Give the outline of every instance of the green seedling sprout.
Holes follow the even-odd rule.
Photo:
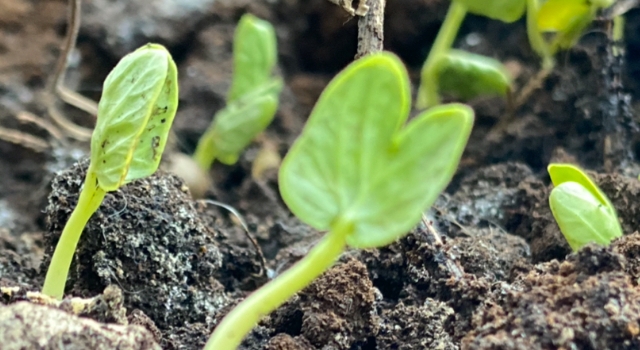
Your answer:
[[[421,82],[418,93],[416,105],[420,110],[440,104],[440,93],[450,93],[466,100],[481,95],[492,94],[505,95],[511,86],[511,78],[502,64],[495,59],[473,54],[464,54],[460,51],[451,50],[455,38],[464,18],[468,12],[499,20],[508,23],[514,22],[523,16],[526,6],[525,0],[489,0],[485,1],[469,0],[452,0],[449,9],[421,72]],[[467,85],[459,83],[473,81],[474,89],[469,89]]]
[[[76,206],[64,228],[56,247],[45,280],[42,293],[58,299],[62,299],[69,270],[75,250],[83,230],[90,217],[99,207],[107,192],[114,191],[131,181],[149,176],[157,170],[178,105],[178,87],[176,66],[168,51],[162,45],[148,44],[124,57],[109,74],[104,82],[103,93],[98,106],[98,120],[91,139],[91,155],[90,164]]]
[[[554,65],[553,57],[560,49],[568,49],[575,45],[585,29],[595,18],[597,11],[610,7],[616,1],[612,0],[549,0],[541,2],[540,0],[527,0],[527,29],[531,47],[543,58],[543,68],[549,69]],[[550,41],[544,38],[543,33],[555,33]]]
[[[591,242],[606,246],[615,238],[622,236],[622,231],[614,207],[606,196],[588,176],[578,167],[568,164],[550,164],[548,170],[554,187],[550,195],[549,202],[551,210],[562,233],[572,249],[576,251],[585,245]]]
[[[211,125],[200,139],[193,157],[202,169],[208,170],[216,159],[223,163],[228,165],[236,163],[241,153],[260,132],[264,131],[274,118],[278,104],[278,98],[283,85],[281,79],[272,77],[272,72],[277,62],[277,47],[275,31],[271,24],[247,13],[240,20],[234,38],[234,65],[233,80],[227,99],[227,106],[216,114]]]
[[[418,223],[424,210],[431,206],[453,176],[471,131],[474,113],[469,107],[458,104],[443,105],[423,112],[406,125],[411,103],[408,73],[398,58],[390,53],[379,53],[367,56],[355,61],[331,81],[319,99],[303,131],[286,156],[279,172],[279,185],[283,199],[291,210],[300,220],[321,231],[328,231],[320,242],[297,264],[252,294],[228,314],[217,327],[206,345],[205,350],[234,350],[259,320],[309,284],[332,265],[346,247],[367,248],[384,246],[403,236]]]

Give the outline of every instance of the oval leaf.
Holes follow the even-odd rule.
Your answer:
[[[549,202],[551,210],[562,233],[572,249],[576,251],[585,245],[591,242],[606,246],[615,238],[622,236],[622,231],[615,215],[610,212],[589,190],[577,182],[570,181],[562,183],[554,188],[550,195]]]
[[[436,70],[439,82],[439,89],[441,93],[450,93],[464,100],[468,100],[477,96],[490,95],[496,95],[505,96],[511,87],[511,78],[508,72],[502,63],[492,58],[467,52],[466,51],[451,49],[446,56],[440,59],[436,65]]]
[[[277,41],[274,28],[269,22],[259,19],[251,14],[244,14],[240,20],[235,33],[233,48],[234,66],[232,83],[227,99],[229,103],[256,88],[268,82],[277,61]]]
[[[502,21],[508,23],[514,22],[522,17],[525,11],[526,4],[526,0],[486,0],[482,1],[474,0],[453,0],[464,5],[468,10],[470,12],[479,15]]]
[[[403,128],[410,109],[409,80],[407,72],[398,58],[387,52],[364,57],[351,64],[327,86],[316,105],[302,133],[285,158],[279,173],[280,190],[284,201],[299,219],[320,230],[332,229],[336,225],[352,226],[353,230],[347,238],[348,245],[361,248],[385,245],[405,234],[419,221],[423,211],[432,204],[451,179],[459,161],[472,127],[473,114],[470,108],[462,105],[441,106],[424,112]]]
[[[230,165],[236,163],[241,153],[259,133],[264,131],[274,118],[278,105],[278,97],[283,85],[281,80],[273,80],[273,81],[231,103],[215,115],[211,128],[207,133],[211,133],[210,136],[202,137],[211,141],[206,147],[212,151],[220,162]]]
[[[178,105],[177,69],[168,51],[161,45],[147,44],[122,59],[106,78],[98,108],[98,118],[91,142],[91,168],[95,173],[100,187],[106,191],[112,191],[133,180],[151,175],[157,170]]]
[[[538,26],[539,30],[546,32],[564,32],[573,26],[583,18],[589,16],[591,11],[588,2],[584,0],[548,0],[540,6],[537,18]]]

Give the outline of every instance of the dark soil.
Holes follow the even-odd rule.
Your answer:
[[[66,27],[66,1],[0,0],[0,126],[37,138],[16,143],[0,139],[0,348],[5,349],[200,349],[218,323],[241,299],[302,257],[323,235],[295,219],[278,196],[277,172],[274,168],[252,178],[252,162],[261,150],[270,147],[282,157],[300,132],[316,99],[332,76],[352,60],[356,49],[357,20],[327,0],[258,1],[254,0],[125,1],[85,0],[80,36],[65,85],[97,101],[104,77],[123,54],[151,40],[169,47],[180,69],[180,108],[173,127],[177,138],[166,151],[191,153],[215,112],[222,107],[230,84],[233,30],[242,13],[251,12],[275,24],[279,41],[279,73],[286,82],[276,120],[234,166],[214,165],[206,197],[233,206],[242,214],[266,258],[266,267],[232,214],[204,200],[194,200],[182,179],[163,170],[108,194],[82,235],[67,284],[67,299],[60,303],[33,292],[39,291],[52,251],[75,204],[87,167],[88,144],[63,139],[24,119],[24,112],[45,118],[47,105],[42,93],[53,68]],[[429,220],[386,248],[346,251],[334,267],[259,323],[243,342],[242,349],[296,350],[464,349],[640,349],[640,191],[638,157],[640,146],[636,125],[640,94],[640,10],[628,12],[625,30],[625,57],[614,57],[604,18],[575,47],[559,55],[556,69],[508,119],[508,103],[495,97],[469,101],[476,112],[474,131],[455,179],[426,215]],[[617,209],[625,235],[608,247],[588,246],[573,254],[555,223],[547,203],[551,186],[545,167],[552,161],[570,161],[587,168]],[[437,0],[406,0],[387,3],[384,46],[402,57],[417,87],[420,69],[450,2]],[[529,47],[523,21],[509,25],[469,15],[454,46],[501,59],[516,77],[515,92],[531,81],[539,70],[539,60]],[[92,126],[93,118],[68,106],[62,110],[80,125]]]

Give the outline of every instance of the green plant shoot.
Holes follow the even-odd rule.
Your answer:
[[[423,67],[421,73],[421,81],[418,92],[416,105],[420,110],[440,104],[440,93],[446,91],[466,100],[480,95],[496,93],[496,89],[500,91],[507,91],[511,85],[511,80],[504,67],[499,61],[483,56],[472,54],[465,54],[461,51],[451,51],[452,46],[458,31],[467,12],[469,12],[510,23],[523,16],[526,5],[525,0],[494,0],[486,1],[464,0],[452,0],[446,16]],[[471,90],[466,84],[471,80],[474,86]]]
[[[277,62],[277,47],[275,31],[272,25],[268,22],[246,13],[241,19],[235,33],[233,50],[234,54],[234,67],[232,84],[227,97],[227,106],[216,114],[211,125],[200,139],[193,157],[202,169],[208,170],[216,159],[225,164],[234,164],[238,159],[241,153],[259,133],[263,131],[272,121],[277,110],[279,95],[283,85],[281,79],[272,77],[272,72]]]
[[[592,242],[602,245],[607,245],[615,238],[622,236],[622,231],[614,207],[605,195],[589,177],[578,167],[568,164],[550,164],[548,169],[554,188],[550,195],[549,202],[551,210],[566,240],[575,252],[585,245]]]
[[[543,67],[549,68],[553,61],[552,57],[561,49],[568,49],[575,45],[587,26],[593,21],[598,10],[609,8],[615,0],[548,0],[540,3],[540,0],[527,0],[527,29],[530,42],[535,51],[543,58]],[[541,33],[550,32],[556,33],[550,41],[545,40]]]
[[[347,246],[358,248],[380,247],[390,243],[406,234],[420,219],[422,212],[432,204],[451,179],[456,169],[472,128],[473,112],[469,107],[458,104],[444,105],[425,111],[406,125],[411,103],[408,75],[399,58],[387,52],[366,56],[354,62],[331,81],[319,99],[302,133],[285,157],[279,173],[279,185],[283,199],[294,214],[302,221],[319,230],[328,230],[327,234],[305,257],[290,269],[252,294],[227,315],[215,330],[205,349],[228,350],[235,349],[261,317],[271,312],[329,268]]]
[[[481,95],[496,95],[505,97],[509,92],[512,82],[511,76],[502,63],[492,58],[485,56],[471,53],[461,50],[451,49],[436,65],[437,78],[439,82],[439,88],[440,92],[454,94],[465,101]]]
[[[103,93],[98,106],[98,117],[91,141],[91,156],[89,168],[75,208],[65,226],[55,249],[45,280],[42,293],[59,299],[63,297],[66,281],[73,256],[82,232],[91,215],[97,210],[107,192],[113,191],[134,180],[149,176],[157,170],[178,105],[178,87],[176,66],[168,51],[162,45],[148,44],[124,57],[109,74],[104,82]]]

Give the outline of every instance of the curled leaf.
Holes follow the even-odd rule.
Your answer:
[[[348,244],[360,248],[384,246],[405,234],[420,220],[422,212],[431,205],[453,176],[469,136],[473,122],[473,112],[469,107],[457,104],[440,106],[423,112],[405,126],[410,108],[409,80],[407,72],[398,58],[387,52],[364,57],[354,62],[330,82],[319,99],[302,133],[285,158],[279,172],[279,180],[282,197],[294,214],[303,221],[320,230],[339,229],[335,227],[349,227]]]
[[[178,105],[178,87],[176,66],[168,51],[162,45],[148,44],[124,57],[110,73],[104,82],[103,93],[98,106],[98,118],[91,142],[91,165],[90,170],[95,172],[98,184],[104,191],[112,191],[133,180],[148,176],[157,170]]]
[[[464,100],[468,100],[475,97],[483,95],[494,95],[505,96],[511,87],[511,78],[507,70],[501,62],[492,58],[467,52],[460,50],[452,49],[436,63],[436,71],[438,76],[440,92],[453,94]]]

